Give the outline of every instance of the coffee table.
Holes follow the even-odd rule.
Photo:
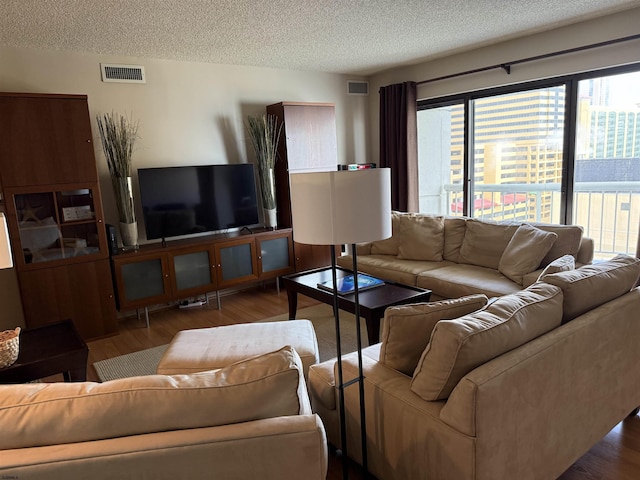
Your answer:
[[[384,280],[386,284],[359,292],[360,315],[366,320],[368,343],[372,345],[379,342],[380,321],[383,317],[386,308],[390,306],[429,301],[432,291]],[[317,269],[282,276],[282,283],[287,292],[289,307],[289,319],[295,319],[297,307],[297,297],[299,293],[333,306],[333,293],[318,288],[317,284],[332,280],[332,272],[331,267]],[[351,313],[355,313],[354,293],[345,295],[339,295],[338,304],[339,308]],[[350,270],[337,267],[337,279],[351,274]]]
[[[36,328],[23,330],[20,334],[19,356],[14,364],[5,368],[0,368],[0,383],[23,383],[62,373],[65,381],[69,382],[86,380],[88,348],[76,330],[70,319]]]

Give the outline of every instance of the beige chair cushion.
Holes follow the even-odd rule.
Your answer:
[[[564,295],[564,309],[563,322],[567,322],[596,307],[612,300],[630,291],[635,285],[640,274],[640,260],[628,255],[618,255],[612,259],[599,263],[584,266],[574,270],[546,275],[542,277],[542,281],[560,287]]]
[[[410,376],[412,375],[424,350],[429,342],[432,331],[438,321],[445,319],[454,319],[480,309],[485,306],[488,300],[485,295],[471,295],[466,297],[427,303],[421,303],[387,308],[384,317],[379,361],[387,366]]]
[[[499,298],[482,310],[453,320],[443,320],[437,323],[433,331],[430,342],[420,358],[411,383],[411,390],[425,400],[432,401],[448,398],[452,390],[465,375],[480,365],[541,335],[560,325],[562,317],[562,292],[559,288],[543,283],[537,283],[522,291]]]
[[[391,215],[392,225],[392,235],[390,238],[373,242],[371,244],[370,254],[389,255],[398,255],[400,230],[400,219],[402,215],[407,215],[399,212],[393,211]]]
[[[400,233],[398,258],[402,259],[432,261],[438,262],[443,260],[444,238],[444,217],[440,216],[435,216],[414,214],[400,216]]]
[[[267,418],[299,414],[308,401],[300,358],[292,347],[285,347],[280,350],[234,364],[219,370],[187,375],[166,376],[158,375],[128,378],[101,383],[37,383],[20,385],[0,386],[0,423],[2,430],[0,437],[0,449],[12,449],[79,442],[157,432],[223,425]]]
[[[474,220],[467,220],[465,236],[460,249],[459,263],[475,265],[494,269],[498,271],[498,266],[503,253],[519,225],[500,224]]]
[[[498,266],[498,270],[508,278],[521,285],[523,284],[523,276],[537,269],[543,259],[557,238],[557,234],[551,232],[547,232],[531,226],[526,223],[518,227],[503,253]]]
[[[541,262],[539,268],[543,268],[554,260],[559,258],[564,255],[568,254],[576,258],[579,251],[583,233],[583,227],[576,225],[565,225],[537,223],[531,223],[535,227],[545,231],[556,233],[558,237]]]
[[[545,267],[538,277],[538,281],[541,281],[545,275],[550,274],[573,270],[575,269],[575,258],[571,255],[567,254],[555,260]]]
[[[459,259],[460,249],[464,240],[466,229],[466,217],[445,217],[444,223],[445,239],[443,254],[444,261],[445,260],[458,263]]]

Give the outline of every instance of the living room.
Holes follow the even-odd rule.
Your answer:
[[[100,46],[90,45],[84,50],[67,49],[59,45],[38,45],[37,32],[31,32],[21,43],[11,37],[13,30],[3,28],[0,44],[0,92],[87,94],[106,223],[118,224],[117,210],[106,162],[100,148],[95,116],[110,112],[129,114],[139,122],[139,137],[133,157],[133,169],[165,166],[251,162],[253,155],[245,126],[246,116],[263,113],[267,105],[283,101],[300,102],[327,102],[335,104],[338,164],[365,163],[379,158],[379,88],[397,82],[426,80],[514,60],[635,35],[640,21],[640,8],[636,2],[619,2],[619,10],[608,10],[605,15],[517,37],[507,34],[494,36],[499,42],[481,42],[476,48],[450,51],[423,61],[416,55],[416,62],[402,61],[406,65],[338,72],[269,66],[235,65],[233,59],[212,63],[192,57],[188,51],[163,57],[129,44],[128,54],[98,53]],[[418,100],[543,78],[640,62],[639,44],[637,40],[524,64],[512,68],[509,74],[500,69],[418,85]],[[25,326],[16,274],[13,269],[0,270],[0,329]],[[101,82],[100,63],[128,64],[145,66],[146,84],[137,84]],[[369,95],[348,95],[347,81],[368,82]],[[72,30],[83,19],[74,17],[66,26]],[[141,226],[140,242],[147,241]],[[281,313],[273,309],[265,317]],[[284,300],[278,308],[286,308]]]

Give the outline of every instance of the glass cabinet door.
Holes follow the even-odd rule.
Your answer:
[[[121,301],[131,302],[137,300],[161,296],[165,294],[164,272],[161,258],[157,258],[144,261],[126,263],[121,266],[121,272],[124,288],[124,297]]]
[[[218,286],[227,286],[249,280],[258,278],[257,263],[254,240],[252,238],[216,244],[215,251],[219,266],[218,271]]]
[[[73,190],[14,194],[13,198],[17,219],[20,242],[24,264],[44,262],[67,259],[75,257],[100,253],[100,248],[93,193],[91,189]]]
[[[270,272],[288,268],[291,262],[289,254],[289,237],[281,237],[267,240],[263,240],[260,242],[262,266],[262,273]]]
[[[212,275],[210,253],[208,249],[202,251],[178,254],[173,254],[173,265],[175,277],[176,289],[179,292],[201,287],[210,286],[214,284],[214,279]]]

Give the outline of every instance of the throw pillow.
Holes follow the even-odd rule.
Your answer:
[[[421,355],[428,343],[433,329],[439,320],[457,318],[480,309],[487,304],[487,296],[480,294],[460,298],[428,303],[422,303],[391,307],[386,309],[384,317],[379,361],[391,368],[410,376],[413,374]]]
[[[505,249],[499,262],[498,269],[501,273],[518,284],[522,285],[524,275],[537,269],[540,263],[551,247],[557,238],[557,234],[538,229],[527,224],[519,226]]]
[[[387,239],[376,241],[371,243],[371,247],[370,254],[387,255],[398,255],[400,228],[400,217],[406,215],[399,212],[393,211],[391,215],[392,225],[392,236]]]
[[[13,449],[88,441],[157,432],[224,425],[280,416],[297,415],[309,408],[300,358],[292,347],[285,347],[277,351],[242,361],[221,369],[186,375],[153,375],[128,378],[101,383],[38,383],[1,387],[0,404],[0,421],[3,433],[0,437],[0,450]]]
[[[545,267],[538,277],[538,281],[542,281],[545,275],[567,271],[575,269],[575,258],[571,255],[567,254],[555,260]]]
[[[433,216],[427,215],[413,214],[411,215],[405,215],[400,218],[400,231],[398,259],[433,261],[439,262],[443,260],[444,238],[444,216]]]
[[[634,257],[620,254],[609,260],[591,265],[587,265],[574,270],[545,275],[542,281],[562,288],[564,296],[564,307],[563,324],[598,306],[610,301],[630,291],[635,285],[640,274],[640,260]]]
[[[448,398],[453,389],[464,376],[477,367],[559,326],[562,318],[562,292],[559,288],[543,283],[537,283],[522,291],[501,297],[485,308],[479,311],[454,320],[443,320],[437,323],[433,331],[430,342],[420,358],[411,383],[411,390],[425,400],[432,401]]]
[[[543,268],[556,259],[567,254],[572,255],[576,260],[581,243],[583,232],[583,227],[576,225],[544,224],[543,223],[531,223],[535,227],[545,231],[556,233],[558,237],[547,254],[546,254],[538,268]]]
[[[513,235],[517,229],[518,225],[499,224],[485,221],[471,220],[467,220],[465,236],[460,248],[459,263],[470,264],[490,268],[497,270],[502,255]]]

